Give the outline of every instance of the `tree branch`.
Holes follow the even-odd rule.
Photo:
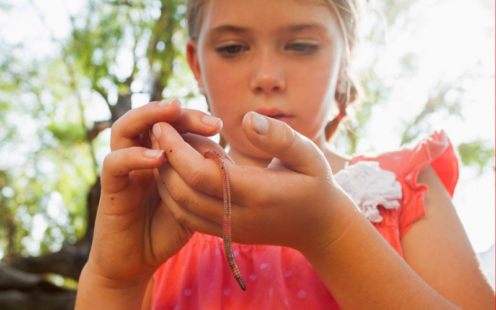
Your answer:
[[[37,257],[19,257],[13,260],[9,265],[24,272],[36,274],[43,274],[52,273],[76,280],[78,280],[83,267],[87,260],[87,254],[82,252],[70,251],[64,246],[61,251],[47,254]]]
[[[103,2],[106,4],[117,6],[127,6],[131,8],[145,8],[145,5],[143,4],[134,4],[127,1],[114,1],[112,2]]]

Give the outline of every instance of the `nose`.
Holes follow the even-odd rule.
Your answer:
[[[261,51],[254,58],[252,65],[252,75],[250,83],[250,86],[253,92],[259,94],[264,93],[269,94],[273,92],[283,92],[286,86],[283,67],[280,62],[280,60],[274,52],[264,50],[266,51]]]

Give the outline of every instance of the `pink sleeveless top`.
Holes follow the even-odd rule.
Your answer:
[[[297,251],[290,248],[277,246],[232,244],[237,263],[247,285],[247,291],[243,292],[233,277],[227,264],[221,238],[196,233],[183,249],[159,268],[154,275],[154,288],[152,300],[152,309],[160,310],[171,309],[340,309],[322,281],[304,256]],[[378,208],[383,221],[372,224],[397,252],[403,257],[400,240],[416,220],[425,215],[423,196],[429,189],[416,181],[420,171],[430,164],[452,197],[458,179],[459,169],[457,156],[445,132],[438,131],[425,138],[412,148],[404,148],[374,156],[354,156],[350,165],[363,161],[377,161],[380,168],[395,173],[396,179],[401,185],[402,196],[399,209]]]

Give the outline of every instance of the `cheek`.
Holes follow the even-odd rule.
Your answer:
[[[285,68],[289,68],[287,77],[292,80],[288,80],[288,86],[296,89],[300,96],[307,96],[303,98],[306,102],[314,104],[321,103],[334,94],[334,89],[335,81],[339,68],[332,57],[325,57],[326,53],[322,53],[321,57],[299,64],[288,64]]]
[[[326,123],[331,105],[334,104],[335,72],[332,63],[324,63],[324,65],[318,67],[305,69],[306,74],[303,72],[299,74],[299,78],[297,82],[300,85],[299,90],[301,91],[300,100],[305,103],[301,106],[300,110],[309,126],[305,129],[309,132],[316,133],[321,130],[324,123]]]
[[[332,59],[328,60],[324,60],[313,64],[302,69],[306,71],[297,75],[300,76],[302,84],[306,85],[307,91],[309,95],[318,97],[326,96],[329,91],[335,83],[335,76],[337,76],[338,69],[333,63]]]
[[[241,102],[242,93],[241,88],[243,84],[242,78],[243,74],[240,74],[239,69],[237,71],[232,64],[226,63],[213,57],[205,58],[205,64],[203,69],[204,80],[208,89],[211,108],[212,112],[217,116],[221,117],[227,113],[231,113],[235,111],[236,106]]]

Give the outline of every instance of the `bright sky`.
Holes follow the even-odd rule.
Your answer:
[[[380,47],[382,55],[375,67],[378,75],[389,85],[395,85],[389,101],[373,109],[374,116],[367,127],[367,136],[361,139],[358,148],[359,154],[371,150],[386,151],[396,149],[400,142],[395,134],[402,123],[421,111],[426,100],[427,90],[434,86],[442,75],[446,81],[454,81],[479,64],[485,69],[478,73],[488,77],[474,83],[468,80],[469,89],[463,97],[463,119],[440,116],[431,120],[434,129],[445,129],[454,145],[480,138],[485,139],[494,147],[495,127],[494,57],[495,53],[494,30],[494,2],[487,0],[468,1],[458,0],[420,0],[408,11],[415,23],[405,25],[403,33],[394,28],[389,35],[387,47]],[[454,198],[454,204],[472,243],[477,252],[486,251],[495,241],[495,178],[494,171],[487,173],[482,177],[476,177],[473,168],[463,168]],[[25,8],[31,7],[28,0],[17,0],[15,9],[8,14],[0,11],[0,36],[10,43],[25,42],[29,48],[30,57],[42,57],[51,53],[57,48],[51,43],[49,34],[35,12]],[[37,0],[37,4],[42,10],[48,25],[58,39],[69,35],[68,13],[73,14],[82,8],[86,0],[59,0],[43,1]],[[398,64],[398,56],[408,51],[417,55],[418,75],[403,84],[398,83],[396,78],[403,70]],[[366,65],[371,61],[367,57],[375,47],[364,45],[358,65]],[[87,109],[88,119],[101,119],[106,117],[107,111],[103,112],[99,109]],[[39,240],[46,224],[35,218],[34,238]],[[204,98],[191,101],[189,105],[205,110]],[[146,103],[147,96],[137,96],[133,98],[135,107]],[[53,197],[54,203],[61,205],[60,199]],[[98,107],[100,103],[94,102],[89,106]],[[98,154],[102,159],[107,150]],[[101,139],[108,139],[108,132]],[[126,57],[121,61],[126,62]]]
[[[375,108],[372,114],[390,116],[390,122],[384,122],[384,117],[376,117],[367,125],[367,137],[360,140],[358,152],[366,151],[373,147],[379,150],[393,150],[401,143],[395,133],[403,120],[411,119],[411,115],[416,115],[423,109],[429,89],[436,85],[439,77],[443,76],[448,81],[455,81],[477,66],[479,61],[484,69],[477,72],[487,79],[478,79],[476,83],[467,79],[469,87],[462,100],[462,114],[464,118],[439,116],[431,120],[434,129],[444,129],[455,146],[476,139],[485,139],[493,148],[495,141],[495,67],[494,2],[486,1],[468,2],[460,0],[447,0],[445,1],[420,1],[408,11],[415,23],[406,27],[413,30],[413,35],[391,31],[388,45],[379,67],[385,71],[384,80],[393,75],[395,71],[402,69],[396,65],[398,56],[410,51],[419,56],[417,63],[420,70],[415,78],[403,84],[396,83],[391,96],[386,104]],[[495,179],[494,170],[480,178],[476,177],[473,169],[463,166],[453,201],[476,251],[485,251],[495,241]],[[382,71],[376,70],[380,76]],[[425,3],[432,3],[426,7]]]

